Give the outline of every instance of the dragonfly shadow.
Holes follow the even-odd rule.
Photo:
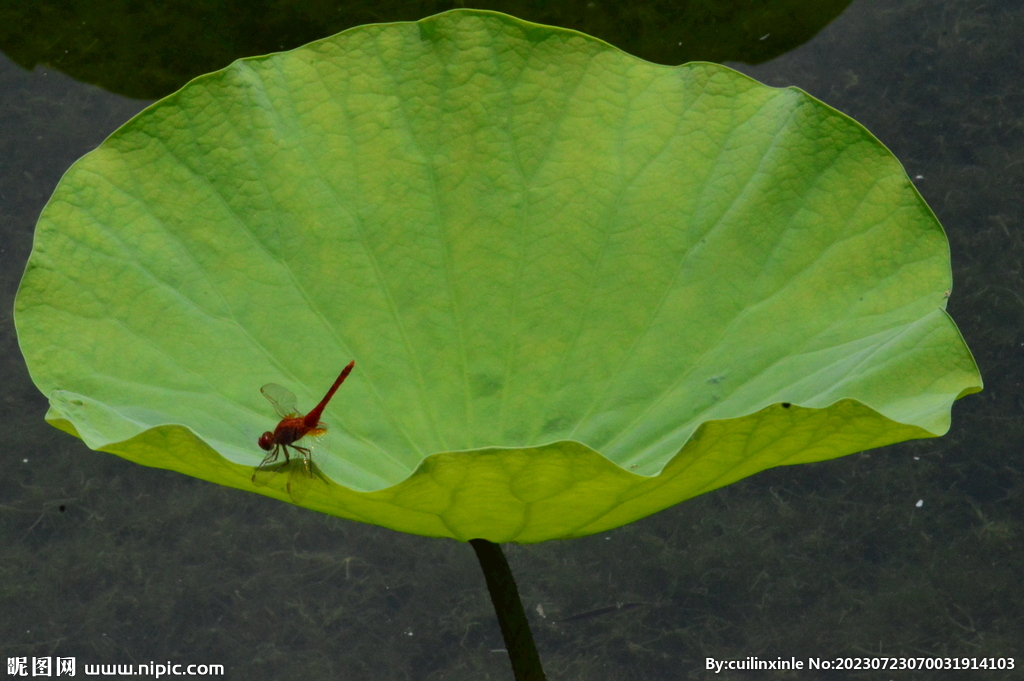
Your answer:
[[[301,456],[296,456],[287,461],[266,465],[262,465],[253,473],[252,480],[253,485],[259,487],[266,487],[287,493],[293,503],[299,504],[316,484],[327,485],[328,481],[315,462]]]

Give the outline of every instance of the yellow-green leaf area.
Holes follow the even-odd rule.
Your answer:
[[[944,307],[952,286],[945,233],[894,157],[860,125],[797,89],[773,89],[717,64],[657,66],[584,35],[484,11],[460,10],[414,22],[359,27],[286,53],[244,60],[198,79],[138,115],[68,171],[41,215],[15,312],[20,341],[35,383],[51,400],[47,420],[99,450],[289,501],[283,480],[258,488],[249,479],[263,455],[255,440],[278,421],[258,387],[271,381],[289,387],[309,410],[351,358],[357,366],[324,413],[331,439],[317,450],[320,478],[297,503],[323,512],[425,535],[527,542],[588,534],[617,526],[769,467],[827,459],[907,439],[944,434],[953,400],[982,387],[977,367]]]

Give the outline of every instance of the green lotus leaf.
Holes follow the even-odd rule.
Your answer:
[[[976,365],[944,307],[952,284],[945,233],[894,157],[859,124],[795,88],[773,89],[719,65],[657,66],[584,35],[482,11],[455,11],[416,22],[359,27],[286,53],[243,60],[196,80],[138,115],[67,172],[42,214],[16,306],[18,335],[33,378],[52,405],[46,419],[96,450],[288,500],[284,474],[257,488],[250,479],[263,454],[255,440],[279,420],[258,389],[270,381],[289,387],[309,410],[352,358],[357,366],[323,414],[332,436],[319,451],[319,474],[299,502],[308,508],[423,535],[525,542],[584,535],[618,526],[772,466],[817,461],[948,430],[951,402],[982,387]]]

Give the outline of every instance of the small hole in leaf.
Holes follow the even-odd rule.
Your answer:
[[[785,402],[780,404],[782,405],[781,406],[786,409],[788,409],[792,406],[791,403]]]

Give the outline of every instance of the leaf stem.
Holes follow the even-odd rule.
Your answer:
[[[500,545],[483,539],[474,539],[469,542],[474,548],[483,571],[504,639],[516,681],[546,681],[537,650],[527,621],[513,576]]]

